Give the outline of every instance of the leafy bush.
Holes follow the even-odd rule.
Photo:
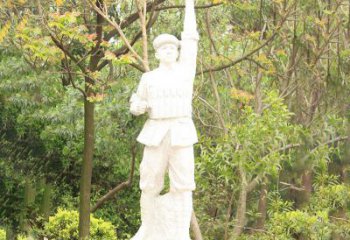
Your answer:
[[[273,240],[275,239],[274,235],[270,235],[267,233],[255,233],[253,234],[244,234],[239,237],[238,240]],[[278,240],[289,240],[291,239],[284,237],[286,236],[279,236]]]
[[[349,204],[350,194],[350,187],[343,184],[336,184],[338,185],[325,186],[321,186],[315,194],[312,199],[311,203],[314,209],[319,210],[323,209],[328,208],[331,210],[335,210],[341,208],[345,208]]]
[[[296,210],[292,211],[280,213],[275,213],[268,226],[269,232],[276,236],[283,236],[283,239],[294,239],[293,236],[308,236],[308,239],[313,240],[325,239],[329,239],[331,232],[329,226],[329,220],[327,211],[319,211],[315,213],[309,213],[305,211]]]
[[[0,240],[6,240],[6,232],[2,229],[0,229]]]
[[[62,209],[58,209],[56,215],[50,217],[48,222],[45,225],[45,234],[49,239],[66,240],[78,240],[79,235],[78,231],[79,219],[79,215],[77,211],[71,211]],[[95,218],[91,215],[91,220],[90,233],[91,239],[98,240],[103,240],[107,239],[112,240],[116,240],[117,238],[115,233],[114,226],[109,222],[105,221],[101,219]]]
[[[27,240],[28,238],[24,235],[18,235],[17,238],[17,240]]]
[[[0,240],[6,240],[6,231],[2,229],[0,229]],[[28,240],[26,239],[28,238],[23,235],[18,235],[17,238],[17,240]]]

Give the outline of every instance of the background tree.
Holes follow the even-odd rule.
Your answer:
[[[280,0],[266,1],[197,1],[196,3],[198,26],[201,37],[195,86],[193,115],[201,139],[196,148],[196,169],[197,189],[194,195],[196,213],[205,239],[339,239],[347,239],[350,234],[348,230],[349,206],[348,200],[349,162],[349,32],[349,1]],[[84,112],[95,113],[88,117],[94,124],[94,145],[86,144],[85,152],[94,150],[94,173],[92,177],[90,210],[97,216],[111,221],[116,228],[119,239],[129,239],[138,226],[138,189],[136,185],[123,191],[138,175],[139,150],[134,140],[144,120],[132,118],[128,112],[128,100],[142,72],[157,65],[152,57],[154,49],[146,47],[153,37],[163,32],[178,34],[181,30],[183,2],[178,1],[40,1],[42,6],[30,1],[1,1],[0,60],[0,145],[0,202],[0,226],[8,229],[8,238],[20,232],[26,232],[36,236],[42,236],[47,217],[55,212],[58,207],[77,210],[78,204],[80,172],[84,150]],[[83,112],[84,103],[90,110]],[[129,170],[136,166],[135,172]]]

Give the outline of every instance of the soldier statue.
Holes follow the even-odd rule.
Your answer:
[[[196,27],[194,0],[185,0],[185,10],[184,29],[181,35],[181,41],[171,34],[161,34],[154,39],[153,44],[156,53],[156,57],[160,63],[158,68],[143,74],[136,92],[132,96],[130,100],[130,111],[134,116],[147,113],[149,117],[137,139],[137,141],[145,145],[143,156],[140,167],[140,187],[142,191],[140,203],[141,207],[141,226],[132,240],[190,240],[189,230],[192,211],[192,192],[195,188],[194,173],[194,159],[193,144],[198,141],[195,127],[192,118],[192,103],[193,83],[196,71],[196,60],[199,36]],[[170,185],[170,191],[164,195],[160,195],[164,185],[165,173],[169,173]]]

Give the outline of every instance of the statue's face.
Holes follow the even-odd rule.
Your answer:
[[[161,63],[172,64],[170,63],[175,63],[179,55],[178,50],[176,45],[169,43],[165,43],[158,48],[156,52],[156,57]]]

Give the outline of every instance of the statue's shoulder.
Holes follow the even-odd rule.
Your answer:
[[[150,71],[149,71],[142,74],[142,79],[145,81],[152,81],[152,79],[156,79],[158,75],[158,73],[157,69],[155,69]]]
[[[154,70],[146,72],[142,74],[142,79],[150,79],[154,78],[154,75],[155,77],[157,73],[157,69],[154,69]]]

